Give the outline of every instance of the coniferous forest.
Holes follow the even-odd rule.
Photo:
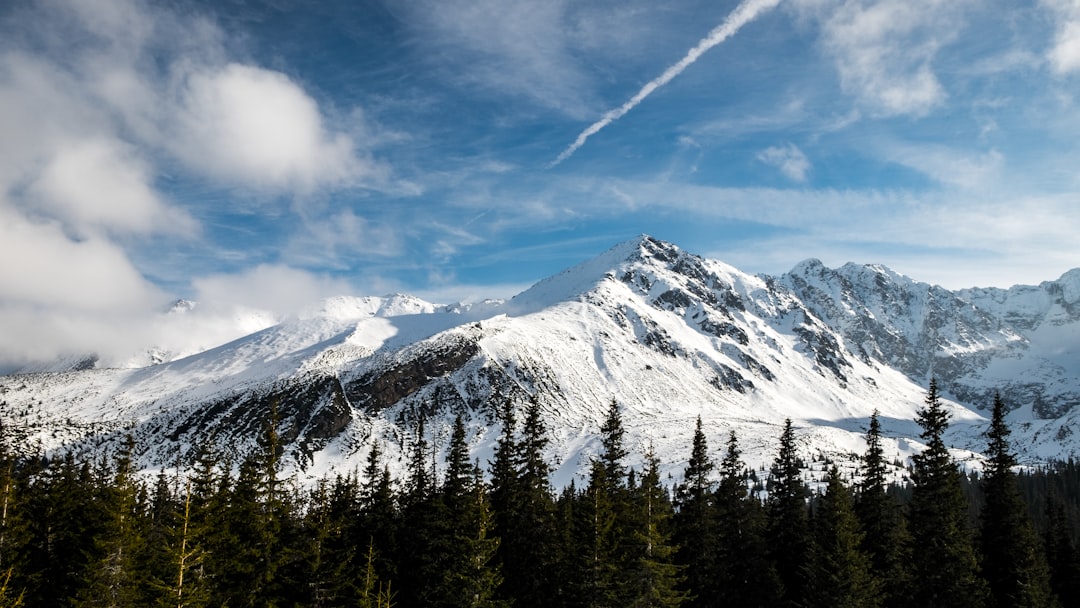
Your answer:
[[[222,461],[212,450],[202,449],[184,477],[162,473],[152,480],[135,475],[131,440],[112,458],[89,461],[15,457],[6,444],[0,456],[0,606],[84,606],[613,607],[805,606],[810,607],[995,607],[1080,605],[1080,559],[1077,554],[1080,470],[1074,461],[1018,473],[1000,398],[994,404],[982,475],[967,475],[951,460],[942,436],[949,421],[933,381],[917,419],[927,449],[913,458],[905,484],[893,484],[876,415],[871,418],[856,483],[829,464],[822,489],[811,492],[796,447],[797,433],[788,420],[780,436],[780,447],[768,471],[750,471],[741,459],[738,436],[730,434],[715,460],[699,419],[682,482],[668,488],[651,453],[640,470],[627,467],[619,405],[613,401],[601,430],[602,450],[592,462],[585,485],[554,490],[543,454],[548,440],[538,406],[500,408],[502,432],[490,463],[470,462],[463,421],[455,420],[443,475],[435,475],[422,421],[417,426],[405,478],[393,479],[375,444],[362,471],[301,488],[281,475],[279,439],[269,423],[257,449],[239,462]]]

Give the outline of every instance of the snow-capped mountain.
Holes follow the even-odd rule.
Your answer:
[[[981,408],[996,389],[1012,402],[1015,446],[1027,462],[1076,454],[1080,441],[1073,434],[1080,390],[1080,270],[1037,287],[953,292],[906,278],[882,267],[849,265],[834,270],[809,260],[781,277],[753,276],[643,235],[537,284],[508,301],[440,307],[408,296],[329,299],[296,316],[230,343],[183,358],[137,369],[99,369],[0,376],[0,418],[25,449],[90,449],[128,433],[137,437],[145,467],[182,465],[195,444],[208,441],[242,455],[275,410],[291,463],[307,476],[356,469],[377,440],[398,467],[421,414],[433,444],[444,447],[453,415],[462,413],[468,422],[474,456],[485,461],[500,430],[493,412],[501,404],[538,400],[553,438],[549,455],[560,484],[581,473],[598,447],[597,431],[612,398],[621,405],[630,450],[638,460],[651,444],[669,472],[677,476],[685,463],[695,419],[700,415],[714,450],[735,430],[751,467],[770,463],[785,417],[794,420],[808,457],[820,454],[850,462],[864,450],[862,434],[875,408],[899,459],[920,449],[914,418],[931,374],[955,400],[950,437],[958,457],[976,462],[986,424]]]

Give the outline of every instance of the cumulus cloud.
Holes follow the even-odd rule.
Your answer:
[[[340,188],[388,187],[389,169],[375,160],[357,111],[336,122],[300,83],[279,71],[229,60],[230,44],[223,32],[208,19],[139,0],[54,0],[40,3],[22,3],[0,13],[5,35],[0,41],[0,245],[0,256],[9,261],[0,267],[0,368],[35,359],[97,352],[113,363],[157,340],[170,341],[162,313],[170,298],[141,271],[147,267],[137,257],[163,239],[196,247],[203,236],[202,214],[166,193],[161,183],[179,176],[258,194],[257,201],[312,196]],[[250,274],[229,278],[231,289],[250,289],[265,296],[268,310],[278,303],[291,308],[297,298],[316,296],[331,287],[340,294],[348,285],[274,267],[260,268]],[[208,277],[195,290],[233,302],[224,278]],[[227,314],[220,326],[234,329],[210,332],[204,339],[235,337],[235,324]]]
[[[959,12],[965,3],[952,0],[805,0],[799,6],[820,24],[823,47],[835,59],[843,89],[856,97],[867,107],[882,115],[904,115],[921,116],[945,101],[947,94],[932,66],[939,49],[953,39],[960,25]]]
[[[221,68],[194,72],[187,77],[182,89],[175,135],[170,147],[190,166],[224,181],[237,182],[263,189],[308,191],[320,186],[340,186],[356,182],[377,170],[372,164],[363,162],[355,154],[356,145],[347,134],[327,131],[317,104],[304,90],[284,74],[256,67],[232,63]]]
[[[1043,0],[1042,4],[1051,12],[1055,19],[1055,35],[1053,44],[1048,53],[1048,58],[1054,71],[1060,74],[1065,74],[1080,70],[1080,0]]]
[[[98,228],[118,232],[145,234],[156,232],[193,233],[196,223],[184,210],[168,205],[153,188],[149,167],[126,145],[115,140],[103,139],[73,140],[55,152],[29,188],[32,200],[40,205],[39,209],[47,212],[62,220],[76,231],[84,232]]]
[[[757,159],[764,163],[778,168],[788,178],[797,182],[805,182],[811,165],[804,153],[791,142],[785,145],[769,147],[758,154]]]

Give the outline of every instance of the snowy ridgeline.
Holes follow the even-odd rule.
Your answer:
[[[487,463],[500,429],[493,411],[508,400],[521,408],[536,399],[552,436],[547,455],[559,487],[582,477],[599,448],[598,429],[612,398],[622,407],[630,465],[639,467],[650,445],[660,459],[665,479],[682,476],[695,420],[701,417],[711,446],[718,451],[733,430],[739,438],[747,465],[759,471],[773,461],[783,420],[793,420],[803,458],[818,482],[825,458],[853,464],[866,448],[863,437],[871,412],[879,411],[890,458],[902,463],[922,448],[914,420],[931,374],[940,380],[952,417],[947,438],[957,459],[977,469],[985,443],[985,408],[998,390],[1010,406],[1014,445],[1026,464],[1075,455],[1080,379],[1080,271],[1036,287],[952,292],[912,280],[880,266],[849,265],[832,270],[811,259],[781,277],[752,276],[644,236],[538,283],[509,301],[440,307],[408,296],[331,298],[285,320],[255,315],[262,327],[235,340],[170,360],[182,348],[158,347],[159,364],[105,369],[100,358],[79,370],[0,376],[0,417],[25,450],[93,449],[131,433],[140,445],[140,463],[150,470],[184,461],[194,445],[207,441],[239,457],[253,448],[255,439],[275,410],[290,466],[301,480],[360,468],[373,441],[383,447],[392,470],[401,470],[420,416],[437,454],[444,452],[453,415],[465,415],[473,457]],[[199,308],[187,305],[175,313],[197,324]]]

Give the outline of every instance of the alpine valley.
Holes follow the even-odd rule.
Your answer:
[[[130,368],[98,368],[90,357],[66,369],[0,376],[0,419],[16,447],[27,452],[106,450],[132,435],[142,468],[186,466],[196,445],[207,443],[238,458],[252,449],[261,429],[273,419],[286,446],[286,462],[300,480],[357,470],[376,441],[393,469],[402,470],[421,417],[428,442],[445,450],[454,415],[464,415],[473,457],[486,464],[501,429],[495,412],[508,401],[520,410],[531,400],[539,402],[552,440],[548,448],[556,487],[580,478],[599,449],[599,428],[613,399],[620,405],[632,462],[637,465],[652,445],[666,472],[678,478],[685,465],[698,416],[716,454],[732,430],[737,434],[747,463],[756,468],[772,462],[785,418],[793,421],[807,463],[827,457],[854,467],[865,447],[863,437],[871,412],[878,410],[889,456],[899,464],[922,448],[914,420],[931,377],[937,378],[952,415],[947,437],[958,460],[978,469],[990,403],[998,391],[1011,409],[1012,444],[1025,465],[1075,456],[1080,447],[1080,268],[1039,286],[951,291],[910,279],[881,266],[848,264],[834,270],[810,259],[783,276],[753,276],[644,235],[537,284],[507,301],[439,306],[407,296],[331,298],[303,313],[224,345],[176,359],[156,349],[153,364]]]

